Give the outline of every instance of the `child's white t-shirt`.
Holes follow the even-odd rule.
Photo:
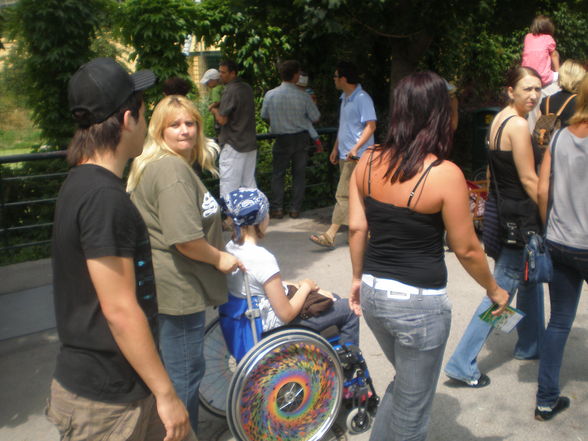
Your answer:
[[[239,259],[244,265],[247,270],[249,281],[250,295],[259,297],[259,306],[264,332],[285,325],[275,314],[265,293],[263,285],[272,277],[281,271],[280,270],[275,256],[266,249],[250,242],[246,242],[242,245],[235,244],[231,239],[226,246],[226,251]],[[234,272],[227,275],[227,281],[229,293],[236,297],[241,297],[246,298],[246,291],[243,282],[243,274],[239,269]],[[287,290],[284,285],[284,292],[286,296]]]

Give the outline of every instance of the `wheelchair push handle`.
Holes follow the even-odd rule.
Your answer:
[[[246,271],[241,270],[243,274],[243,282],[245,286],[246,297],[247,301],[247,310],[245,311],[245,315],[249,320],[253,337],[254,343],[256,344],[258,343],[258,339],[255,320],[261,316],[261,312],[257,307],[253,305],[252,297],[249,282],[249,277]]]

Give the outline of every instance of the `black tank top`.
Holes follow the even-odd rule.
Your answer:
[[[441,212],[429,214],[418,213],[409,208],[412,199],[418,187],[428,174],[432,167],[438,165],[439,161],[434,161],[423,173],[410,194],[406,207],[400,207],[371,198],[371,175],[373,150],[369,160],[368,181],[368,194],[364,199],[367,220],[370,234],[364,259],[363,272],[379,278],[393,279],[414,286],[425,288],[444,288],[447,282],[447,270],[445,265],[443,241],[444,227]]]
[[[500,149],[502,135],[503,131],[509,120],[516,115],[511,115],[502,122],[495,136],[494,149],[489,150],[489,161],[490,161],[496,176],[491,176],[491,179],[496,181],[501,197],[519,201],[525,201],[530,199],[523,186],[519,178],[514,160],[512,151],[504,151]],[[539,165],[539,161],[541,157],[541,153],[536,146],[533,145],[534,160],[536,170]],[[495,183],[493,180],[490,187],[491,193],[495,193]]]
[[[521,235],[518,243],[509,247],[520,248],[526,241],[526,234],[531,231],[538,233],[542,232],[542,226],[537,205],[529,196],[520,181],[514,160],[512,151],[505,151],[500,148],[503,129],[514,115],[506,118],[501,124],[495,136],[494,148],[488,152],[489,165],[492,172],[490,190],[491,197],[499,201],[499,215],[503,223],[508,222],[514,222],[518,227]],[[534,161],[535,169],[538,168],[542,153],[537,147],[533,146]],[[498,196],[496,191],[498,188]]]

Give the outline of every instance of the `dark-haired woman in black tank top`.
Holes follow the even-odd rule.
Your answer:
[[[503,246],[495,265],[494,275],[500,286],[509,291],[510,296],[517,295],[517,308],[523,311],[525,316],[517,327],[518,339],[513,353],[516,359],[538,359],[544,330],[543,285],[524,281],[523,231],[540,232],[542,228],[537,205],[537,192],[538,178],[536,169],[541,153],[533,149],[525,116],[536,106],[541,93],[541,81],[538,73],[527,67],[517,67],[508,72],[507,79],[508,105],[498,113],[491,125],[489,134],[490,150],[489,159],[493,173],[489,196],[496,199],[496,188],[501,202],[501,217],[518,228],[511,230],[511,236],[520,237],[514,244]],[[448,376],[471,387],[478,388],[489,384],[490,380],[486,374],[480,372],[477,361],[477,357],[492,330],[491,326],[478,317],[491,304],[483,298],[444,370]]]
[[[370,437],[370,441],[425,441],[432,404],[451,321],[451,308],[446,292],[447,272],[444,260],[443,234],[446,228],[450,245],[464,268],[487,292],[488,297],[500,306],[496,314],[502,313],[509,295],[498,286],[491,273],[483,251],[474,231],[469,208],[468,190],[463,174],[456,165],[446,160],[451,143],[450,110],[449,98],[444,81],[432,72],[420,72],[402,79],[394,91],[390,128],[385,142],[363,155],[350,181],[350,248],[353,270],[350,305],[357,314],[362,313],[387,357],[394,366],[396,373],[383,398]]]

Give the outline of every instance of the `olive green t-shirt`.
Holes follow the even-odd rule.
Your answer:
[[[187,258],[176,249],[175,244],[203,238],[211,245],[224,251],[221,224],[221,211],[217,202],[208,191],[187,162],[179,157],[169,155],[147,164],[137,186],[131,194],[131,198],[139,210],[148,228],[151,243],[159,312],[171,315],[184,315],[202,311],[208,306],[221,304],[227,301],[227,289],[225,276],[212,265]]]

